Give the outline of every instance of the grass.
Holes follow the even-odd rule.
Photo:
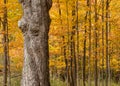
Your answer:
[[[53,78],[50,81],[51,82],[51,86],[66,86],[66,83],[57,78]],[[20,81],[21,81],[21,78],[20,77],[15,77],[11,79],[11,86],[20,86]],[[118,84],[114,82],[111,82],[111,86],[120,86],[120,84]],[[0,77],[0,86],[4,86],[2,85],[2,81],[3,81],[2,76]],[[92,85],[91,86],[94,86],[94,81],[91,82]],[[86,83],[86,86],[88,86],[88,84]],[[102,85],[99,85],[102,86]],[[101,84],[101,83],[100,83]]]
[[[60,79],[53,79],[55,80],[51,79],[50,82],[51,82],[51,86],[66,86],[64,82],[59,80]],[[21,78],[19,77],[15,77],[11,79],[11,86],[20,86]],[[3,86],[3,82],[2,84],[3,81],[3,77],[1,76],[0,76],[0,86]]]
[[[56,78],[53,78],[49,81],[51,82],[51,86],[66,86],[66,83],[62,81],[61,80]]]
[[[14,77],[16,78],[12,78],[11,81],[11,86],[20,86],[20,77]],[[0,76],[0,86],[3,86],[3,77]]]

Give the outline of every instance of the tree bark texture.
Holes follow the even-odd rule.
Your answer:
[[[23,12],[23,16],[19,22],[18,20],[18,25],[20,29],[21,29],[24,36],[24,60],[23,71],[21,83],[21,86],[50,86],[49,75],[49,57],[48,40],[48,35],[50,23],[49,11],[52,5],[52,0],[20,0],[18,1],[22,4]]]

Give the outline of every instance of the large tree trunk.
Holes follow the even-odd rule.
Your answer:
[[[52,1],[50,0],[19,0],[22,5],[23,9],[23,13],[24,13],[22,18],[18,23],[18,25],[22,31],[24,36],[24,60],[23,73],[22,77],[21,86],[50,86],[49,77],[49,60],[48,43],[48,35],[50,22],[49,11],[50,7],[51,9]]]

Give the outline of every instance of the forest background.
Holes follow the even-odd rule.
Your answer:
[[[112,86],[118,86],[120,83],[119,84],[120,76],[120,0],[109,0],[109,5],[107,11],[106,8],[106,1],[108,0],[98,0],[98,2],[96,6],[94,0],[90,0],[91,2],[92,3],[87,3],[88,0],[53,0],[53,4],[51,9],[50,12],[51,20],[52,20],[50,28],[49,37],[50,64],[49,66],[50,68],[51,82],[53,86],[63,86],[69,82],[68,80],[67,82],[68,77],[75,77],[76,75],[76,83],[79,84],[84,85],[84,81],[87,85],[87,83],[94,85],[94,79],[97,79],[99,85],[104,86],[102,85],[106,83],[106,76],[108,76],[108,84]],[[10,78],[12,86],[18,86],[20,85],[20,81],[23,63],[23,37],[21,32],[18,27],[18,20],[21,18],[22,14],[22,10],[21,6],[18,1],[19,0],[8,0],[7,5],[6,3],[7,13],[7,18],[8,24],[7,22],[8,28],[9,49],[10,67],[10,76],[8,75]],[[3,0],[0,0],[0,86],[2,86],[3,82],[2,83],[3,78],[4,60],[3,56],[4,54],[4,47],[6,44],[3,40],[6,33],[3,29],[4,12],[4,8],[5,6]],[[95,21],[95,16],[97,15],[97,21]],[[74,72],[74,75],[69,73]],[[97,14],[96,13],[95,9],[97,9]],[[105,29],[108,28],[108,30]],[[102,2],[105,1],[104,3]]]

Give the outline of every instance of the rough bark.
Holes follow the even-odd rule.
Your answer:
[[[23,16],[21,20],[18,23],[19,28],[21,29],[24,36],[24,60],[23,71],[21,83],[21,86],[50,86],[49,77],[49,59],[48,42],[48,36],[50,21],[49,13],[49,9],[50,9],[52,4],[52,0],[20,0],[18,1],[22,4],[23,12]]]

